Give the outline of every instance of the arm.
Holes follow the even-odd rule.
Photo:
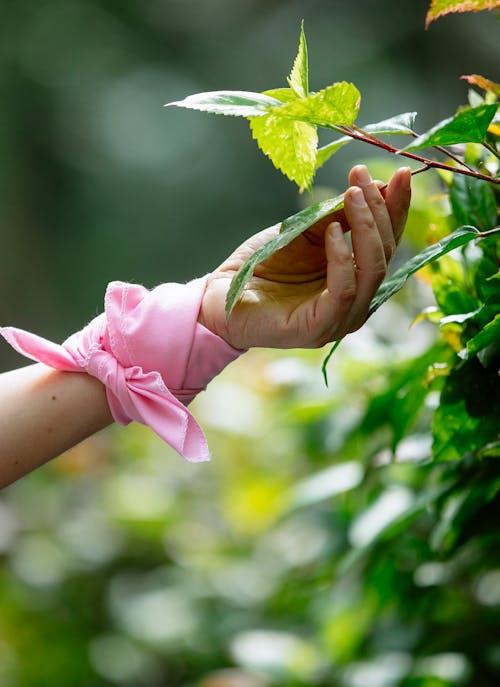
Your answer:
[[[61,372],[41,364],[37,364],[0,374],[0,488],[5,486],[81,441],[113,421],[106,399],[105,387],[94,377],[84,373]]]
[[[345,195],[345,209],[327,222],[320,222],[258,266],[230,320],[226,321],[224,306],[227,290],[233,276],[249,255],[276,234],[278,227],[271,227],[250,238],[210,275],[196,314],[199,323],[231,350],[260,346],[284,348],[321,346],[359,328],[366,319],[370,302],[387,271],[387,265],[403,232],[410,199],[410,170],[404,167],[393,176],[383,196],[376,183],[366,176],[366,168],[359,166],[350,171],[350,187]],[[36,365],[0,375],[0,486],[6,485],[112,422],[113,417],[124,424],[132,419],[144,421],[188,459],[198,459],[201,430],[182,404],[167,389],[170,371],[144,375],[138,365],[145,369],[143,360],[127,362],[125,378],[121,367],[121,391],[130,384],[140,391],[134,395],[135,410],[128,405],[126,416],[110,412],[104,385],[86,372],[59,372],[43,365]],[[190,390],[199,391],[207,382],[197,383],[197,371],[219,345],[212,340],[197,349],[196,365],[189,359],[184,381]],[[146,358],[163,351],[164,327],[157,310],[157,345],[150,333],[148,321],[144,322],[145,339],[135,342],[139,348],[146,344]],[[103,368],[99,349],[93,370],[107,368],[115,383],[114,358],[107,353]],[[190,434],[176,434],[176,445],[170,441],[178,426],[190,425]],[[351,229],[352,253],[341,232]],[[63,365],[68,365],[68,353],[57,351]],[[159,397],[163,404],[151,407],[151,397]],[[100,334],[98,319],[89,337]],[[226,365],[232,354],[223,350],[222,358]]]

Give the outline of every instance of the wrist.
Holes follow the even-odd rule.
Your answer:
[[[238,350],[246,350],[244,346],[235,345],[233,341],[230,333],[225,311],[225,281],[222,281],[208,274],[206,287],[201,302],[197,320],[199,324],[221,339],[230,346]]]

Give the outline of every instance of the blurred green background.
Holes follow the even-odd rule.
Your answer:
[[[437,398],[430,392],[421,411],[421,378],[440,353],[431,324],[423,322],[409,330],[414,315],[432,300],[425,280],[415,280],[342,347],[332,362],[328,390],[319,374],[323,352],[252,351],[228,368],[192,406],[207,433],[214,460],[201,466],[187,465],[143,427],[111,428],[2,492],[0,499],[0,687],[422,687],[494,687],[500,683],[500,548],[497,534],[499,477],[485,464],[474,472],[475,483],[492,489],[487,520],[476,523],[469,465],[429,465],[430,420]],[[312,89],[337,80],[352,80],[362,92],[361,124],[417,109],[419,130],[454,112],[468,94],[460,74],[479,73],[498,80],[498,24],[489,13],[448,17],[423,30],[427,0],[288,1],[268,0],[130,0],[114,1],[18,0],[0,7],[0,76],[1,320],[61,340],[101,310],[106,283],[114,278],[152,285],[165,280],[185,280],[209,270],[247,235],[296,211],[309,197],[301,197],[257,149],[244,122],[161,106],[196,91],[223,89],[262,90],[284,84],[294,56],[302,17],[308,38]],[[436,177],[417,177],[404,254],[422,246],[429,229],[448,221]],[[318,185],[333,192],[343,190],[349,166],[371,153],[352,144],[334,157],[318,177]],[[373,157],[369,169],[380,178],[388,177],[394,162]],[[24,362],[4,344],[0,348],[1,370]],[[397,432],[404,437],[391,464],[388,446]]]

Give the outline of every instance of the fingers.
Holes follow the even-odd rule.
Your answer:
[[[327,288],[323,290],[318,299],[314,312],[314,337],[312,343],[313,347],[320,347],[331,341],[341,338],[347,333],[346,325],[350,320],[350,312],[356,296],[357,289],[355,268],[351,249],[346,240],[341,223],[333,222],[328,225],[324,238],[325,252],[327,259]]]
[[[343,323],[349,319],[349,314],[357,293],[356,275],[352,252],[346,240],[340,223],[334,222],[329,225],[325,239],[325,249],[327,260],[327,292],[329,297],[334,305],[334,321]],[[330,303],[330,313],[332,308]]]
[[[383,196],[376,181],[372,180],[367,168],[363,165],[358,165],[351,169],[349,176],[349,185],[360,187],[363,192],[364,198],[373,216],[373,219],[380,235],[386,263],[390,261],[395,250],[396,246],[391,218]]]
[[[366,319],[370,302],[386,274],[387,270],[387,258],[392,251],[392,245],[389,241],[390,221],[389,216],[371,207],[368,202],[373,203],[371,190],[364,186],[365,193],[358,187],[354,186],[349,188],[345,195],[345,211],[351,227],[351,238],[355,265],[356,283],[356,298],[352,304],[347,325],[349,331],[353,331],[361,326]]]
[[[406,222],[411,198],[411,171],[409,167],[404,167],[397,170],[390,181],[385,192],[385,198],[387,210],[391,219],[396,245],[398,244],[402,236]]]
[[[387,266],[402,235],[407,215],[410,198],[410,168],[402,168],[395,173],[382,195],[379,182],[372,181],[366,168],[360,165],[352,169],[349,179],[351,185],[345,194],[345,215],[351,229],[352,253],[343,235],[341,227],[338,223],[330,224],[325,236],[325,248],[328,265],[327,270],[327,290],[321,295],[316,315],[328,325],[328,333],[323,337],[323,341],[331,341],[357,329],[363,324],[367,317],[371,301],[387,272]]]

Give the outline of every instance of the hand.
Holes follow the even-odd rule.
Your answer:
[[[259,248],[279,232],[279,225],[268,228],[253,236],[238,248],[209,278],[200,313],[199,321],[234,347],[242,349],[254,346],[282,348],[316,348],[338,339],[359,328],[367,319],[370,302],[387,273],[387,266],[403,233],[410,200],[410,168],[396,170],[385,190],[381,191],[378,182],[373,181],[364,165],[358,165],[351,170],[349,177],[350,186],[345,194],[344,209],[315,224],[288,245],[257,266],[229,320],[225,316],[225,299],[231,280],[243,263]],[[343,235],[351,229],[352,251]]]

